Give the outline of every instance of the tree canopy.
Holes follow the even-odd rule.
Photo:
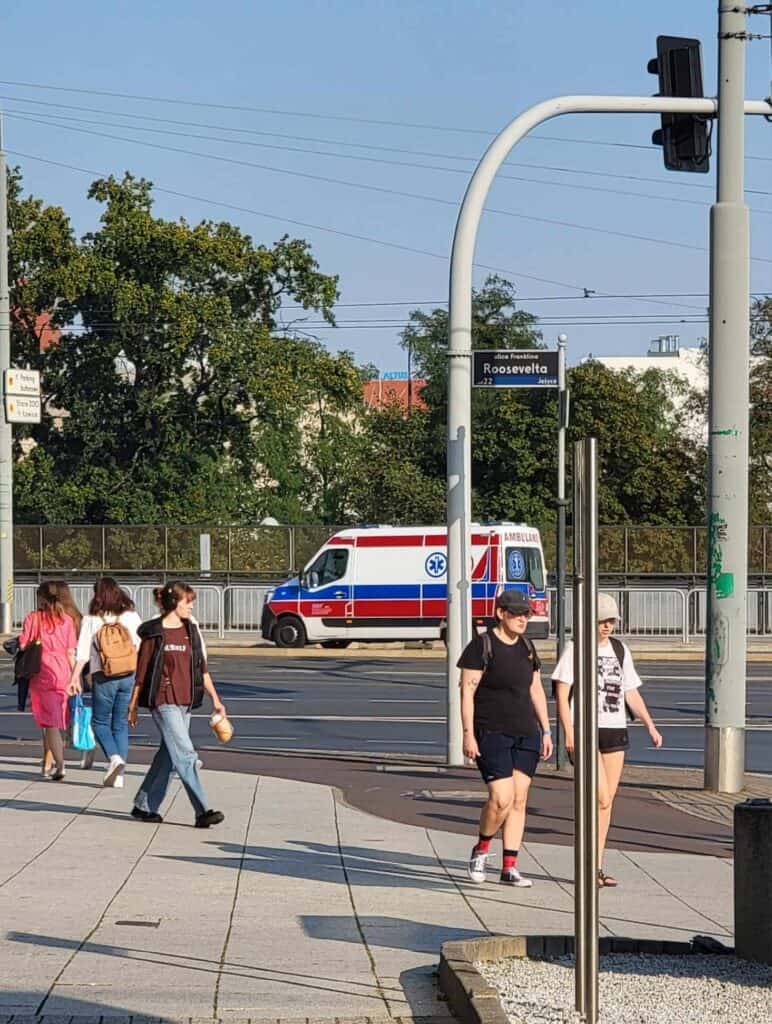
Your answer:
[[[154,212],[151,182],[130,175],[94,181],[87,194],[102,210],[96,229],[77,239],[65,211],[24,194],[20,173],[9,172],[10,264],[13,362],[41,370],[45,412],[42,424],[15,429],[15,517],[18,522],[254,524],[269,515],[284,523],[440,522],[445,514],[448,311],[412,311],[401,341],[425,387],[407,416],[402,406],[366,409],[361,384],[374,372],[347,352],[335,353],[282,318],[286,305],[312,312],[334,327],[339,278],[321,270],[307,241],[285,236],[263,245],[229,222],[166,220]],[[614,373],[595,360],[569,370],[572,414],[568,440],[597,436],[601,461],[600,518],[604,524],[693,524],[705,521],[705,443],[688,422],[704,414],[704,400],[661,371]],[[523,520],[543,525],[554,521],[557,466],[557,396],[554,390],[473,389],[472,402],[473,513],[477,518]],[[752,308],[751,504],[753,521],[767,522],[772,504],[772,300],[762,300]],[[473,293],[473,347],[531,349],[544,347],[536,317],[520,307],[514,284],[494,275]],[[61,333],[40,349],[41,323]]]

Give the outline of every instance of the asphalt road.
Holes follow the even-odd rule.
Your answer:
[[[371,657],[263,657],[254,654],[212,656],[209,666],[237,730],[231,745],[245,751],[313,751],[442,760],[444,749],[445,663],[435,659],[380,658],[375,651]],[[632,725],[629,763],[700,767],[702,763],[703,723],[703,679],[700,662],[639,662],[646,700],[666,741],[661,751],[651,749],[644,729]],[[772,774],[772,665],[749,664],[747,691],[747,770]],[[37,734],[31,715],[17,713],[9,658],[0,662],[0,740],[31,739]],[[211,747],[213,740],[204,709],[194,718],[193,735],[198,745]],[[156,731],[146,714],[133,734],[135,744],[156,744]],[[552,664],[545,663],[545,680]]]

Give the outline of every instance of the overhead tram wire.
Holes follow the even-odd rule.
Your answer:
[[[238,139],[229,139],[195,133],[176,131],[172,129],[153,128],[89,119],[72,117],[56,113],[21,110],[14,108],[5,108],[6,115],[21,120],[37,121],[41,116],[66,122],[73,121],[79,123],[186,138],[264,149],[372,163],[383,166],[401,167],[469,176],[465,169],[351,154],[332,153],[318,150]],[[666,196],[571,182],[553,181],[507,174],[501,174],[500,179],[543,186],[581,190],[661,202],[669,202],[708,208],[711,203],[674,196]],[[754,212],[764,215],[772,215],[772,211],[753,207]],[[553,168],[553,173],[561,173],[561,169]],[[766,193],[759,194],[772,196],[772,192]]]
[[[164,151],[275,173],[387,195],[458,208],[458,201],[421,194],[300,171],[192,150],[143,139],[135,139],[71,125],[13,114],[8,114],[23,122],[69,131]],[[485,213],[509,217],[520,220],[600,234],[630,240],[662,245],[706,254],[707,248],[689,243],[603,228],[566,221],[515,212],[489,206],[485,208]],[[772,263],[772,258],[752,256],[751,260],[759,262]]]
[[[53,112],[46,116],[91,123],[106,124],[103,115],[174,125],[178,127],[199,128],[233,134],[245,134],[325,145],[355,148],[476,164],[477,158],[467,156],[387,146],[263,131],[256,129],[212,124],[157,117],[129,112],[107,111],[97,108],[35,100],[28,97],[0,95],[0,100],[18,102],[102,115],[99,121],[73,118]],[[229,144],[244,145],[368,162],[381,163],[385,165],[466,174],[465,169],[423,164],[411,161],[391,160],[355,154],[331,153],[325,151],[185,133],[167,132],[185,137],[208,139]],[[571,167],[507,161],[506,166],[564,174],[580,175],[671,186],[695,188],[715,192],[715,186],[637,175],[623,174]],[[560,182],[538,182],[548,185],[581,188],[663,201],[680,202],[691,205],[708,205],[696,200],[611,189],[600,189]],[[500,173],[496,179],[523,182],[536,180]],[[772,196],[772,191],[745,189],[746,193],[761,196]],[[36,116],[36,111],[10,111]],[[112,124],[113,127],[132,128],[132,125]],[[152,129],[137,126],[137,130],[151,131]],[[758,210],[764,214],[772,211]]]
[[[160,193],[259,217],[355,240],[362,241],[388,248],[441,260],[447,264],[447,255],[380,239],[298,220],[208,197],[204,197],[153,184],[153,190]],[[529,280],[560,287],[574,289],[578,292],[577,299],[589,296],[602,298],[606,294],[598,289],[592,289],[572,283],[542,277],[475,261],[473,265],[479,269],[504,274],[511,278]],[[66,169],[98,178],[108,176],[105,172],[84,168],[64,162],[8,149],[7,154]],[[701,309],[680,303],[652,298],[640,298],[641,302],[671,308]]]
[[[494,130],[446,125],[438,125],[401,121],[364,118],[356,116],[238,105],[207,102],[168,97],[161,97],[82,88],[5,80],[0,79],[0,84],[23,88],[101,96],[144,102],[152,102],[203,108],[266,114],[289,117],[339,121],[383,127],[395,127],[480,135],[493,138],[499,130]],[[564,138],[538,134],[528,136],[527,140],[536,139],[571,144],[590,145],[639,150],[650,152],[652,146],[614,141]],[[746,159],[772,162],[772,157],[746,155]]]

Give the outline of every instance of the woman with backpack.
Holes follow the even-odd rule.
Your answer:
[[[154,596],[161,610],[161,615],[142,624],[140,630],[141,644],[135,685],[129,709],[129,724],[136,725],[139,706],[149,709],[162,740],[150,768],[135,797],[132,818],[149,823],[160,823],[163,819],[160,813],[172,771],[176,771],[194,809],[196,828],[206,828],[224,821],[224,815],[209,806],[199,775],[198,756],[189,734],[191,711],[201,706],[205,692],[210,697],[215,711],[225,716],[226,712],[209,674],[202,637],[198,627],[190,620],[196,592],[186,583],[176,580],[154,590]]]
[[[111,577],[103,577],[94,584],[94,595],[90,603],[88,614],[82,619],[75,662],[68,691],[72,695],[82,692],[81,671],[88,663],[92,685],[92,724],[94,735],[108,762],[103,781],[104,787],[123,787],[123,773],[127,762],[129,739],[127,713],[134,684],[139,638],[137,633],[141,620],[129,595]]]
[[[486,879],[486,862],[490,854],[490,843],[501,827],[503,843],[503,860],[500,882],[519,887],[530,887],[533,883],[519,873],[517,866],[518,852],[524,832],[528,792],[540,758],[548,760],[553,750],[546,696],[541,682],[540,661],[533,645],[525,635],[531,611],[527,595],[513,589],[502,592],[495,602],[496,625],[488,633],[475,636],[457,662],[461,672],[461,708],[464,756],[475,760],[488,790],[488,798],[481,815],[478,840],[471,853],[468,872],[472,882],[483,883]]]
[[[629,746],[626,708],[647,728],[653,747],[662,747],[663,738],[656,728],[644,700],[639,691],[642,682],[636,671],[630,649],[612,634],[620,617],[616,601],[610,594],[598,593],[597,651],[598,671],[598,819],[599,825],[597,878],[599,887],[614,887],[618,885],[617,879],[603,871],[603,859],[611,818],[614,799],[621,779],[626,751]],[[568,757],[573,758],[574,736],[571,700],[574,677],[573,666],[573,645],[570,641],[563,650],[552,677],[556,692],[557,709],[564,732]]]
[[[19,642],[20,649],[25,650],[32,644],[40,645],[40,669],[29,677],[29,692],[33,716],[43,735],[43,752],[42,773],[47,775],[46,760],[49,755],[53,762],[50,778],[54,781],[61,781],[65,775],[62,731],[67,727],[67,690],[74,659],[77,639],[72,619],[65,612],[54,589],[45,581],[37,589],[37,609],[26,616]]]

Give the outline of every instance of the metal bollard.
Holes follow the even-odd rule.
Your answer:
[[[734,812],[734,880],[735,948],[738,957],[772,965],[772,801],[766,798],[754,799],[735,805]]]

